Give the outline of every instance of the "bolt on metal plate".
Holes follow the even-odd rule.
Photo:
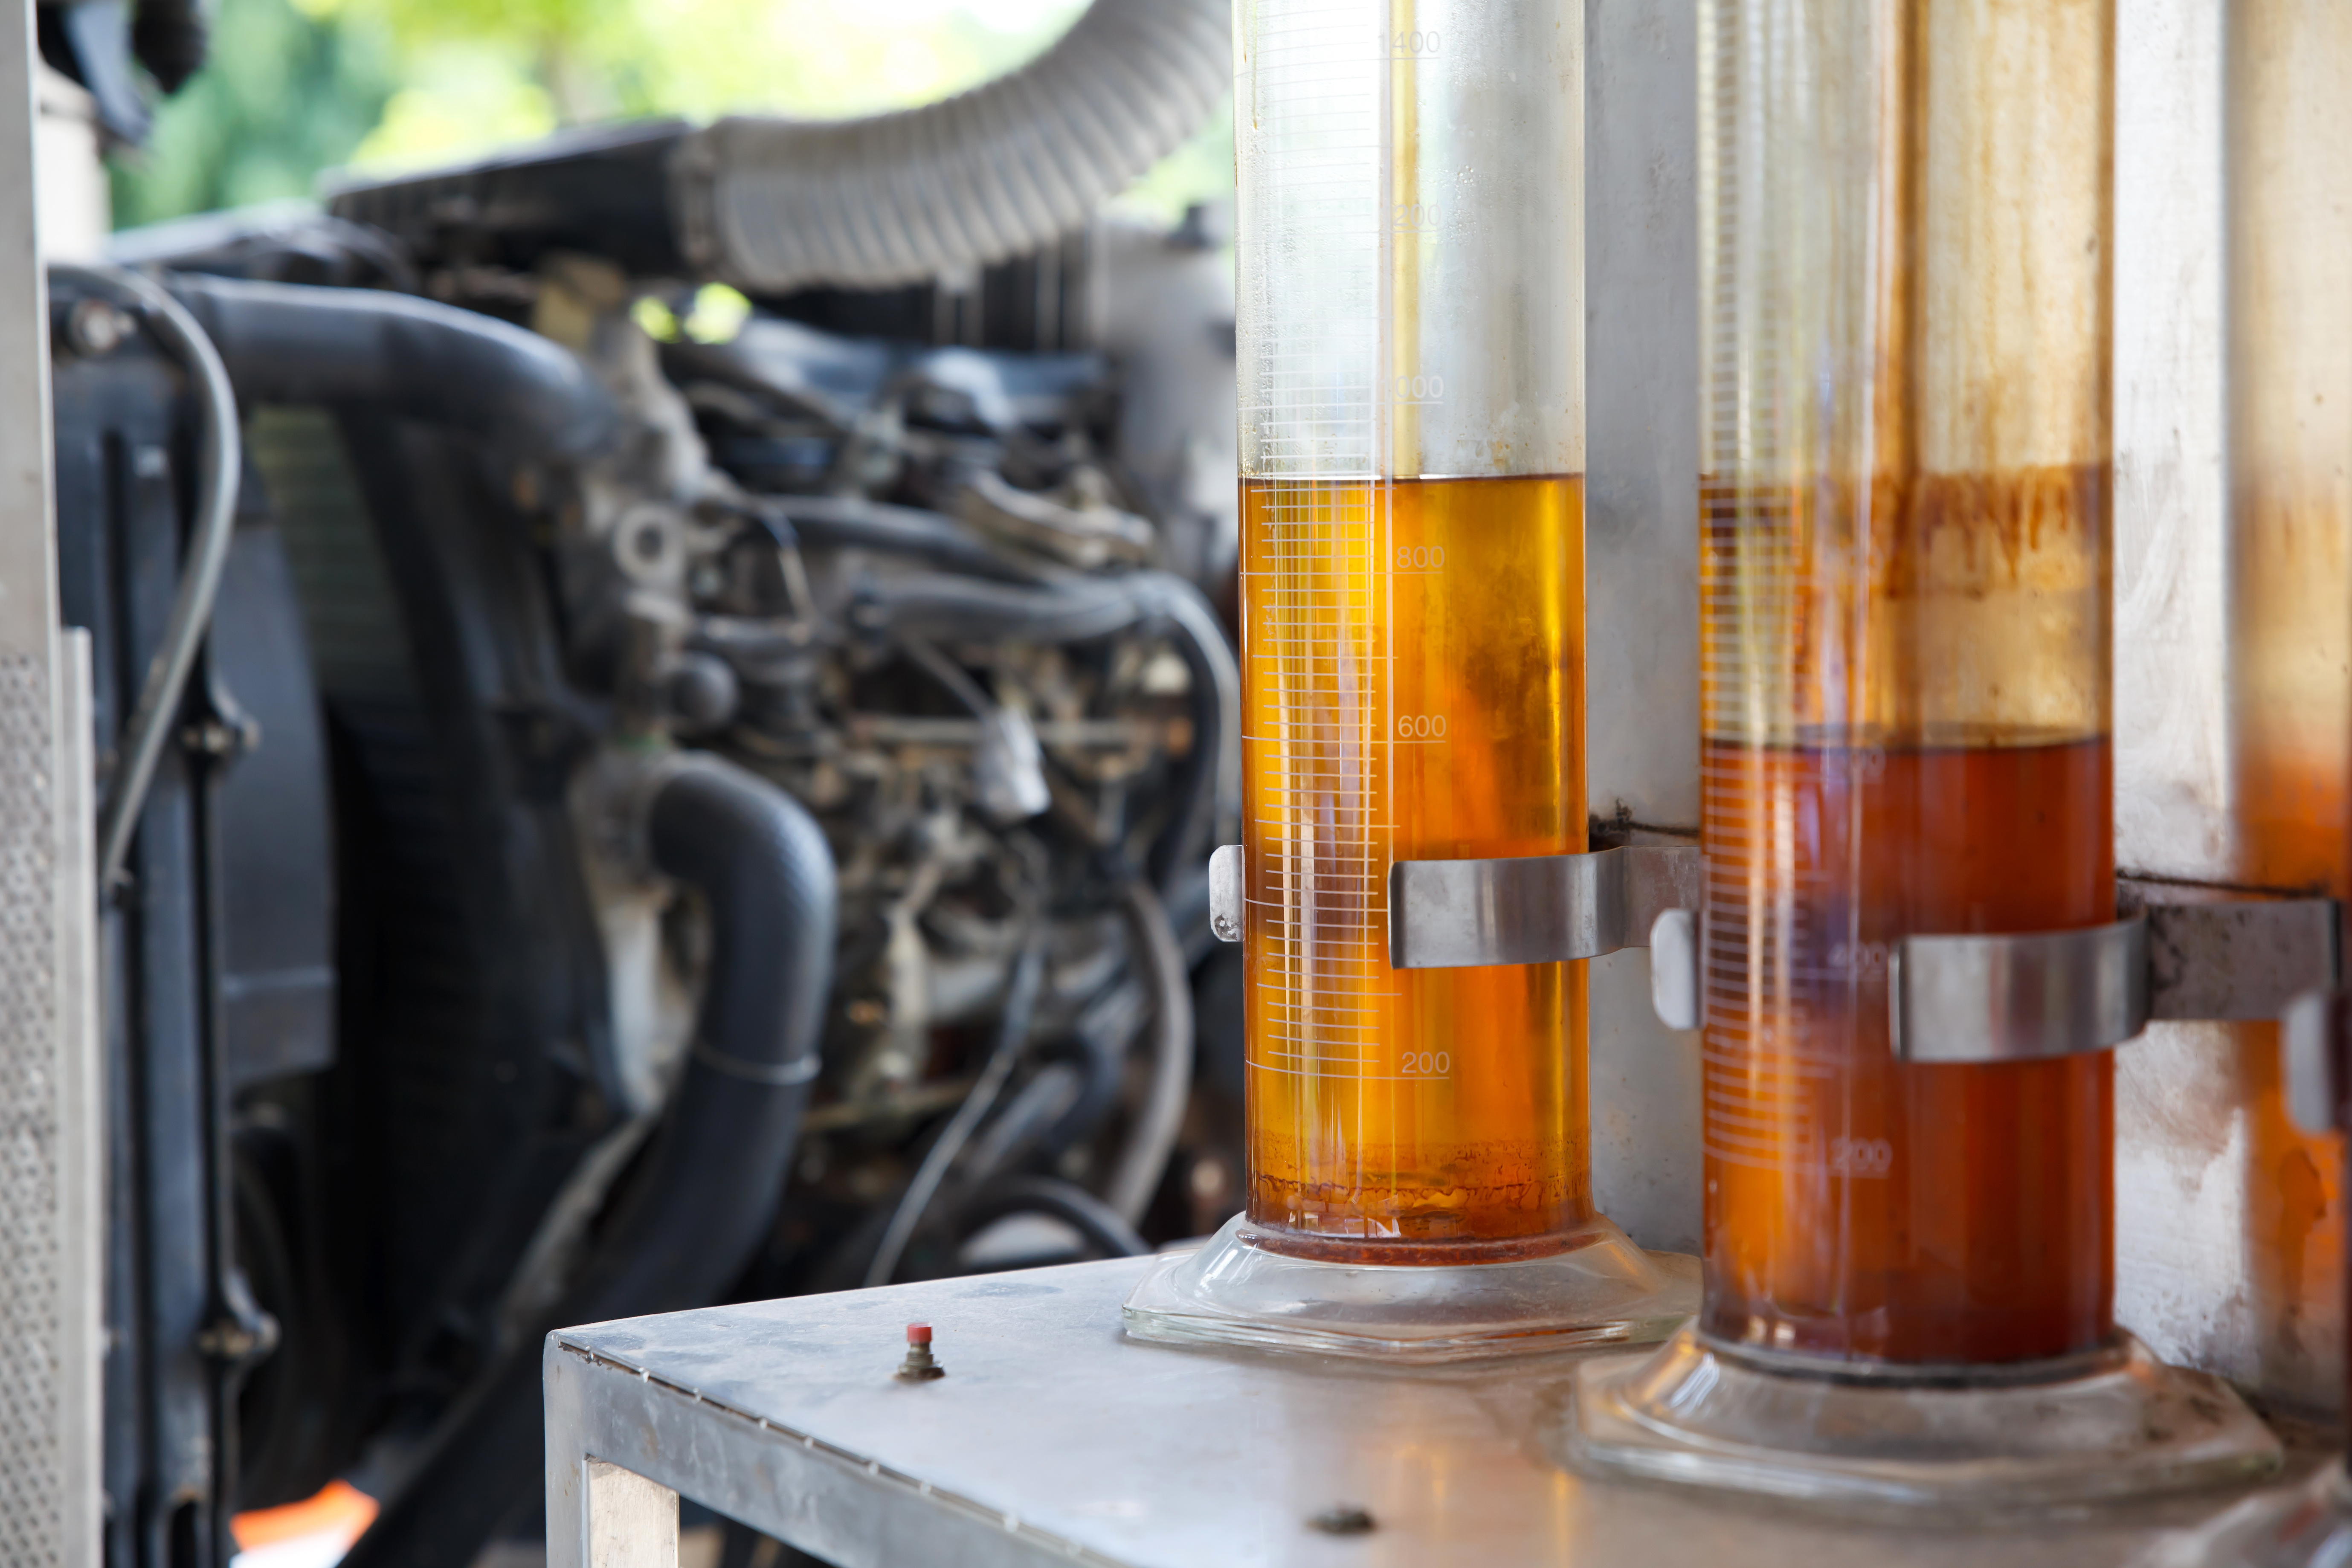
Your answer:
[[[1339,1504],[1318,1512],[1308,1520],[1310,1527],[1324,1533],[1341,1536],[1369,1533],[1377,1528],[1376,1522],[1369,1510],[1358,1505]]]

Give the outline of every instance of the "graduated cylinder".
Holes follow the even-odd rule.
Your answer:
[[[1581,963],[1401,973],[1387,964],[1387,874],[1394,860],[1561,854],[1584,848],[1580,0],[1242,0],[1236,15],[1239,345],[1243,411],[1243,626],[1246,676],[1248,1212],[1266,1245],[1308,1257],[1438,1264],[1543,1254],[1591,1215],[1584,1078],[1585,992]]]
[[[2346,858],[2352,759],[2352,209],[2341,194],[2352,142],[2352,8],[2328,0],[2240,0],[2226,9],[2230,511],[2230,739],[2233,795],[2231,880],[2284,892],[2352,897]],[[2300,1363],[2264,1369],[2265,1382],[2299,1387],[2317,1408],[2342,1357],[2342,1141],[2297,1130],[2285,1115],[2276,1026],[2233,1025],[2238,1096],[2246,1108],[2247,1270],[2260,1313],[2305,1325],[2288,1342]]]
[[[2113,0],[1708,0],[1702,5],[1703,672],[1706,928],[1705,1021],[1706,1334],[1756,1349],[1905,1363],[2024,1362],[2088,1350],[2112,1335],[2112,1100],[2105,1053],[1999,1065],[1903,1065],[1888,1049],[1887,953],[1906,934],[2054,931],[2112,920],[2109,368]]]

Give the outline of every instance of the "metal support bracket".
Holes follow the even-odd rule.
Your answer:
[[[2148,1020],[2148,931],[2144,917],[2103,926],[2050,932],[1908,936],[1890,945],[1887,973],[1891,1049],[1898,1059],[1927,1063],[1961,1063],[2029,1059],[2108,1048],[2137,1036]]]
[[[2309,899],[2148,905],[2131,919],[2091,930],[2003,936],[1943,935],[1906,937],[1890,955],[1890,1018],[1893,1050],[1902,1059],[1937,1063],[2024,1059],[2110,1047],[2136,1037],[2151,1021],[2237,1021],[2278,1019],[2305,993],[2336,984],[2338,908],[2332,900]]]
[[[1887,980],[1891,1049],[1902,1060],[1945,1063],[2024,1059],[2111,1047],[2137,1035],[2148,1018],[2149,996],[2148,922],[2137,917],[2110,926],[2045,933],[1911,936],[1880,950],[1860,943],[1863,963],[1884,966]],[[1702,1026],[1699,919],[1686,908],[1662,913],[1653,938],[1653,1009],[1666,1026],[1684,1031]]]
[[[2097,928],[2043,933],[1912,935],[1892,944],[1886,953],[1891,1048],[1901,1060],[1948,1063],[2020,1060],[2112,1047],[2135,1037],[2151,1021],[2271,1019],[2280,1017],[2299,995],[2336,984],[2338,910],[2331,900],[2297,900],[2147,906],[2131,919]],[[1701,1023],[1696,916],[1682,910],[1662,917],[1653,942],[1653,1006],[1669,1027],[1690,1029]]]
[[[2154,1020],[2278,1020],[2298,994],[2336,984],[2339,950],[2339,905],[2328,899],[2278,900],[2246,900],[2195,904],[2150,904],[2142,910],[2148,923],[2149,1017]]]
[[[1697,847],[1633,846],[1584,855],[1397,862],[1390,871],[1390,963],[1401,969],[1525,964],[1594,957],[1646,942],[1659,913],[1697,902],[1703,868]],[[1211,929],[1222,941],[1239,941],[1244,928],[1244,887],[1242,847],[1226,845],[1213,854],[1209,870]]]
[[[1881,960],[1886,966],[1891,1049],[1898,1058],[1929,1064],[2026,1060],[2111,1047],[2137,1037],[2149,1021],[2278,1019],[2297,996],[2337,984],[2338,908],[2331,900],[2295,900],[2149,905],[2127,919],[2100,927],[2034,933],[1910,935],[1889,944]],[[1679,1030],[1700,1026],[1702,855],[1698,847],[1632,846],[1587,855],[1396,862],[1390,870],[1390,963],[1398,970],[1518,964],[1591,958],[1633,946],[1651,947],[1653,1004],[1662,1022]],[[1217,850],[1210,868],[1212,928],[1222,940],[1241,940],[1244,895],[1241,847]]]
[[[1400,861],[1390,871],[1390,963],[1397,970],[1538,963],[1597,957],[1628,947],[1647,945],[1652,924],[1662,910],[1697,902],[1704,867],[1697,847],[1639,846],[1579,855],[1489,859]]]

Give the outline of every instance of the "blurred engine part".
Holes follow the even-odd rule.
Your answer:
[[[143,142],[152,126],[152,113],[134,65],[167,94],[175,92],[204,66],[208,50],[209,26],[205,7],[196,0],[37,0],[34,15],[41,59],[52,69],[90,92],[103,132],[115,143],[134,146]]]
[[[61,574],[69,620],[96,635],[101,789],[139,802],[108,907],[111,1152],[109,1562],[225,1563],[231,1512],[305,1498],[340,1476],[383,1501],[351,1563],[459,1563],[538,1506],[539,1340],[550,1327],[704,1303],[1128,1252],[1208,1228],[1237,1200],[1238,975],[1207,933],[1204,858],[1238,811],[1240,684],[1218,605],[1233,602],[1232,295],[1208,214],[1171,233],[1109,218],[892,287],[762,294],[715,331],[706,276],[568,244],[516,252],[498,224],[443,212],[429,242],[373,226],[351,191],[340,215],[232,214],[124,236],[115,249],[170,291],[106,269],[54,273]],[[169,323],[184,311],[225,365],[244,440],[230,534],[204,528],[205,376]],[[171,658],[211,536],[226,542],[210,634],[164,723],[135,716]],[[575,148],[555,146],[536,200],[559,201]],[[161,735],[148,786],[133,792],[141,732]],[[509,196],[537,177],[520,155],[500,164]]]
[[[335,1054],[332,866],[326,741],[280,531],[251,505],[200,505],[197,474],[210,426],[235,437],[236,409],[214,405],[196,365],[167,356],[131,290],[61,271],[53,279],[59,587],[64,616],[92,633],[97,743],[106,798],[127,809],[132,715],[172,641],[174,604],[184,603],[183,548],[201,562],[221,521],[233,523],[208,619],[212,634],[180,700],[162,710],[168,726],[139,798],[138,832],[102,901],[109,1132],[105,1464],[110,1485],[110,1562],[215,1562],[221,1478],[236,1470],[241,1424],[230,1414],[241,1394],[258,1401],[308,1372],[333,1322],[261,1308],[256,1295],[283,1300],[316,1237],[285,1230],[263,1194],[307,1168],[308,1129],[279,1113],[270,1085],[304,1094]]]
[[[110,223],[112,198],[104,153],[143,146],[154,123],[150,92],[176,93],[205,64],[209,46],[208,7],[199,0],[37,0],[32,12],[39,61],[36,85],[37,229],[42,255],[47,259],[93,260],[102,253]]]
[[[974,89],[922,108],[840,122],[730,117],[701,129],[673,121],[578,132],[551,147],[403,180],[345,186],[333,199],[334,213],[394,234],[423,259],[530,267],[550,250],[567,247],[609,258],[639,273],[711,278],[769,295],[821,285],[869,289],[928,281],[1050,248],[1088,222],[1097,206],[1193,134],[1232,85],[1228,5],[1222,0],[1096,0],[1057,43],[1031,63]]]

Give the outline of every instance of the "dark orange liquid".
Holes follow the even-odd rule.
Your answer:
[[[1704,813],[1709,867],[1705,1068],[1709,1332],[1735,1342],[1832,1356],[1916,1363],[2000,1363],[2055,1356],[2101,1344],[2112,1328],[2112,1060],[2105,1051],[2026,1064],[1904,1065],[1889,1054],[1885,954],[1888,942],[1909,933],[2030,931],[2105,923],[2114,916],[2110,749],[2102,739],[2052,745],[1894,750],[1707,746]]]
[[[1387,964],[1386,877],[1392,860],[1561,854],[1584,849],[1582,513],[1580,479],[1539,477],[1350,485],[1251,480],[1242,488],[1247,874],[1248,1215],[1290,1251],[1385,1262],[1451,1262],[1543,1253],[1591,1214],[1585,1086],[1585,979],[1583,963],[1399,972]]]
[[[2246,1203],[2246,1268],[2253,1311],[2281,1331],[2262,1336],[2258,1348],[2265,1385],[2306,1386],[2343,1349],[2329,1339],[2351,1315],[2336,1298],[2344,1288],[2344,1145],[2341,1132],[2312,1134],[2296,1126],[2285,1106],[2280,1027],[2273,1022],[2221,1025],[2231,1038],[2242,1124]],[[2300,727],[2283,703],[2264,703],[2260,689],[2240,704],[2237,766],[2242,836],[2236,874],[2244,883],[2281,891],[2345,897],[2352,883],[2344,869],[2346,797],[2345,769],[2314,765],[2308,741],[2342,729],[2315,717],[2334,704],[2305,703]],[[2315,1385],[2306,1398],[2315,1410],[2321,1401]]]
[[[2231,540],[2231,703],[2237,838],[2230,879],[2243,885],[2287,894],[2346,896],[2352,887],[2345,864],[2348,759],[2341,750],[2352,668],[2352,556],[2340,501],[2330,493],[2299,499],[2293,487],[2254,481],[2239,489]],[[2343,1136],[2304,1132],[2286,1113],[2276,1024],[2252,1022],[2222,1026],[2232,1038],[2244,1152],[2246,1268],[2252,1313],[2278,1331],[2258,1336],[2259,1380],[2270,1388],[2311,1388],[2305,1403],[2319,1407],[2318,1379],[2341,1353],[2343,1256]]]
[[[1717,213],[1700,293],[1710,381],[1702,507],[1704,823],[1708,865],[1705,1063],[1709,1331],[1728,1341],[1823,1357],[1913,1363],[2027,1362],[2093,1347],[2111,1334],[2113,1092],[2106,1053],[2003,1065],[1911,1067],[1892,1059],[1887,1026],[1886,950],[1906,935],[2042,931],[2107,922],[2114,911],[2111,815],[2113,5],[1886,5],[1863,28],[1747,21],[1707,74],[1706,203]]]

